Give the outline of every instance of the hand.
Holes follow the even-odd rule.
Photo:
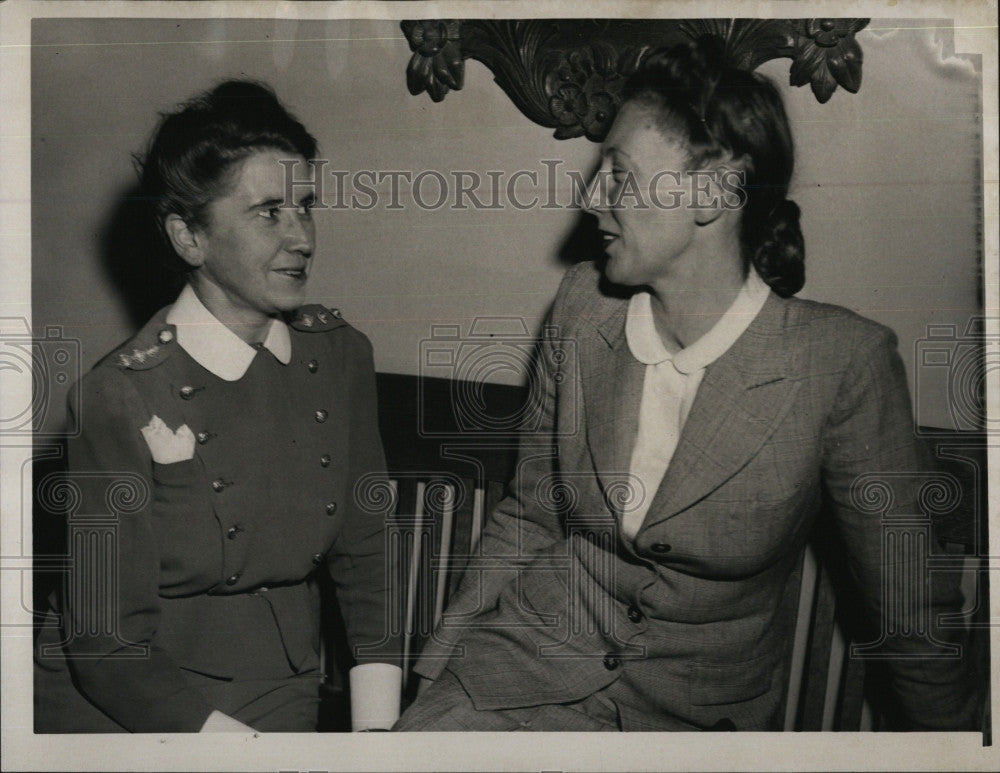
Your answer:
[[[253,728],[215,709],[206,720],[199,732],[223,732],[251,734],[256,732]]]

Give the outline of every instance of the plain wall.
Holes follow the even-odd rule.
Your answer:
[[[468,61],[464,88],[438,104],[406,90],[405,67],[411,54],[396,22],[367,21],[34,20],[32,59],[32,296],[34,332],[61,325],[64,337],[80,340],[80,369],[85,370],[134,331],[138,323],[108,268],[109,228],[134,178],[130,154],[142,150],[159,112],[228,76],[265,79],[319,141],[330,170],[488,171],[545,170],[541,160],[560,160],[564,169],[588,173],[596,160],[596,146],[585,139],[559,141],[520,114],[482,65]],[[981,310],[981,79],[967,59],[947,56],[948,32],[893,21],[891,32],[875,21],[857,36],[865,55],[863,87],[856,96],[839,89],[828,103],[820,106],[808,88],[787,87],[789,60],[771,61],[761,69],[782,84],[799,151],[792,197],[801,205],[807,248],[807,285],[801,296],[841,304],[895,328],[911,380],[923,380],[917,419],[926,424],[953,426],[941,372],[915,374],[913,350],[930,323],[964,326]],[[571,209],[427,210],[414,206],[404,190],[402,210],[388,210],[388,183],[377,208],[316,211],[318,249],[309,288],[311,300],[340,308],[348,320],[372,338],[380,371],[419,373],[422,344],[435,324],[459,324],[464,334],[476,317],[516,317],[535,333],[568,264],[594,246],[568,242],[582,215]],[[66,385],[54,385],[46,429],[61,426]],[[515,367],[487,374],[490,380],[517,382]],[[560,173],[558,199],[569,200],[568,177]],[[546,196],[544,181],[521,192]]]

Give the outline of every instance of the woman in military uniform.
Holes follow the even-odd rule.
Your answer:
[[[310,194],[285,202],[285,160],[306,164],[317,155],[316,141],[265,86],[235,81],[222,84],[162,119],[142,165],[142,184],[165,238],[188,271],[188,282],[174,304],[158,312],[136,336],[101,361],[75,388],[81,434],[69,441],[70,484],[79,490],[81,513],[108,512],[108,492],[117,486],[129,489],[116,524],[117,574],[83,576],[93,562],[75,555],[69,583],[40,634],[36,662],[36,732],[163,732],[223,730],[307,731],[316,729],[319,680],[317,570],[330,570],[352,650],[359,661],[394,662],[386,625],[387,571],[384,545],[385,513],[360,506],[356,487],[385,473],[377,424],[371,344],[333,309],[303,305],[315,245]],[[98,580],[109,587],[105,609],[85,602]]]

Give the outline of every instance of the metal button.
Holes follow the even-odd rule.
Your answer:
[[[201,445],[205,445],[209,440],[212,436],[212,434],[206,431],[201,431],[197,433],[196,438],[197,442]]]
[[[343,316],[340,310],[336,308],[332,308],[330,311],[334,318],[339,319]]]
[[[161,344],[165,344],[170,343],[173,339],[173,334],[169,329],[165,329],[158,332],[158,340]]]
[[[185,385],[180,388],[179,393],[182,399],[188,400],[192,399],[195,395],[198,390],[194,387],[189,385]]]
[[[229,484],[228,482],[220,478],[212,481],[211,485],[214,491],[218,493],[224,490]]]
[[[326,505],[326,511],[327,515],[331,515],[331,516],[335,514],[337,510],[337,502],[331,502]]]
[[[634,605],[629,605],[627,612],[628,619],[633,623],[638,623],[642,621],[644,617],[642,611],[638,607]]]
[[[620,661],[618,657],[612,653],[610,653],[605,656],[603,660],[603,664],[606,669],[610,671],[615,670],[620,666]]]
[[[312,373],[316,373],[318,369],[318,361],[312,358],[307,365],[308,370]]]
[[[240,577],[240,573],[235,573],[226,579],[226,584],[230,586],[235,585],[238,581]]]
[[[313,565],[318,565],[322,563],[323,559],[323,554],[318,553],[313,555],[312,559]]]
[[[315,421],[318,423],[322,423],[326,421],[328,416],[328,411],[320,409],[316,411],[314,415]]]
[[[324,454],[320,459],[321,466],[325,468],[330,466],[331,462],[331,456],[328,454]]]
[[[670,544],[662,543],[655,543],[651,545],[651,550],[655,553],[664,554],[670,552],[671,548]]]
[[[235,526],[231,526],[227,531],[227,536],[230,540],[234,540],[237,536],[240,531],[239,527]]]

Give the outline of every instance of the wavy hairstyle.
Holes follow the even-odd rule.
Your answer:
[[[167,215],[177,214],[192,228],[205,228],[208,204],[226,191],[232,166],[259,150],[277,150],[312,160],[318,155],[317,141],[292,114],[284,108],[271,88],[262,83],[248,80],[229,80],[185,102],[174,112],[162,114],[146,153],[137,160],[142,196],[150,204],[151,212],[161,231]]]
[[[722,39],[706,34],[693,43],[682,44],[649,56],[624,87],[623,101],[637,101],[656,110],[659,129],[686,139],[691,168],[729,157],[743,165],[745,202],[742,211],[740,236],[745,270],[752,266],[769,286],[784,298],[801,290],[805,280],[805,246],[799,223],[799,207],[786,197],[794,166],[793,140],[781,96],[771,81],[761,75],[737,68],[727,59]]]

